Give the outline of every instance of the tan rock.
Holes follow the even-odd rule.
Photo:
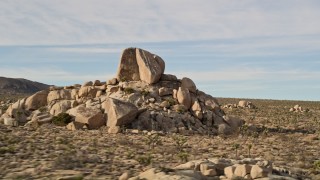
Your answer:
[[[119,178],[119,180],[128,180],[129,178],[129,173],[128,172],[124,172]]]
[[[78,94],[79,90],[77,89],[72,89],[71,92],[71,99],[75,99],[73,100],[77,99]]]
[[[170,88],[163,87],[159,88],[159,96],[163,96],[172,95],[173,91],[173,89],[171,88]]]
[[[52,101],[57,100],[62,100],[60,99],[67,100],[71,100],[72,98],[71,94],[72,90],[65,89],[61,89],[61,90],[50,91],[47,97],[47,101],[49,105]]]
[[[79,104],[74,100],[64,100],[57,102],[51,107],[50,112],[51,115],[55,116],[63,112],[65,112],[70,109],[75,107]]]
[[[139,68],[140,78],[141,80],[151,84],[157,83],[160,79],[162,74],[163,74],[165,67],[165,63],[162,59],[162,58],[147,51],[140,49],[137,48],[136,51],[136,55],[137,63]]]
[[[39,108],[47,105],[47,98],[49,91],[45,90],[41,91],[40,91],[31,96],[27,98],[25,105],[25,109],[28,110],[34,110],[39,109]]]
[[[121,130],[120,126],[112,126],[108,128],[108,133],[111,134],[116,134],[121,132]]]
[[[139,81],[140,79],[139,67],[138,67],[136,55],[136,48],[128,48],[123,51],[121,56],[120,59],[120,63],[118,67],[117,76],[118,81]],[[115,84],[113,83],[112,83],[113,85]]]
[[[235,176],[245,177],[246,175],[250,174],[252,166],[248,164],[240,164],[242,165],[237,165],[235,170],[234,173]]]
[[[126,102],[119,100],[111,98],[108,98],[106,101],[104,106],[108,115],[108,119],[107,124],[108,127],[119,126],[125,125],[133,121],[136,117],[138,112],[138,108],[134,105],[128,102]]]
[[[26,98],[22,98],[24,99],[19,99],[18,101],[13,104],[10,105],[6,111],[7,114],[12,117],[16,117],[17,116],[17,112],[24,112],[25,110],[24,111],[25,106]]]
[[[108,85],[107,88],[107,92],[111,94],[112,93],[117,92],[119,90],[119,86]]]
[[[83,128],[84,124],[79,122],[74,121],[70,123],[65,127],[69,130],[73,130],[71,131],[78,130],[79,130]]]
[[[168,108],[170,107],[170,103],[167,101],[163,101],[162,103],[161,101],[160,107],[165,108],[163,107]]]
[[[202,109],[200,104],[198,100],[195,100],[191,108],[192,111],[201,111]]]
[[[96,97],[97,89],[96,89],[91,86],[83,86],[85,87],[81,87],[78,94],[80,98],[81,97],[89,97],[93,98]]]
[[[184,88],[188,89],[190,92],[195,93],[196,93],[196,89],[197,90],[195,83],[189,78],[185,77],[183,79],[182,77],[181,83],[181,87]]]
[[[102,113],[100,109],[93,108],[89,107],[80,106],[69,110],[73,113],[71,113],[69,114],[75,115],[75,121],[80,123],[87,124],[89,129],[97,129],[105,125],[105,118]]]
[[[241,107],[246,107],[248,102],[244,100],[240,100],[242,101],[239,101],[238,106]]]
[[[101,80],[96,80],[93,82],[93,86],[101,86],[103,84],[99,81]]]
[[[116,85],[118,83],[117,78],[113,78],[107,81],[107,85]]]
[[[224,168],[224,172],[225,176],[229,179],[232,179],[234,176],[234,172],[236,168],[237,167],[231,166]]]
[[[179,170],[188,170],[186,169],[193,170],[195,167],[195,163],[190,161],[191,162],[188,162],[183,164],[177,165],[179,166],[174,167],[174,169]]]
[[[162,74],[160,80],[163,81],[178,81],[177,77],[175,75],[167,74]]]
[[[4,121],[4,125],[11,126],[18,126],[19,124],[19,123],[16,119],[9,117],[5,117],[2,119],[4,119],[3,123]]]
[[[83,87],[92,86],[93,84],[93,82],[91,81],[87,81],[86,83],[85,81],[81,87]]]
[[[177,94],[178,90],[174,89],[173,90],[173,98],[176,99],[177,99]]]
[[[191,106],[191,97],[188,89],[180,87],[179,88],[177,94],[177,98],[179,103],[185,106],[186,109],[189,109]]]
[[[260,178],[268,177],[268,174],[272,172],[269,171],[269,169],[261,167],[257,165],[253,165],[251,169],[251,170],[250,174],[253,179]]]
[[[96,94],[96,97],[98,97],[102,96],[103,93],[102,90],[98,90]]]

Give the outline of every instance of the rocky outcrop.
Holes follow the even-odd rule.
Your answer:
[[[35,110],[40,110],[52,116],[57,116],[61,113],[66,113],[74,117],[73,122],[69,123],[67,128],[71,130],[82,129],[86,127],[89,129],[97,129],[106,125],[109,133],[118,133],[125,128],[130,128],[139,130],[158,131],[173,133],[179,133],[188,135],[193,134],[208,134],[213,135],[220,134],[231,134],[238,131],[238,129],[245,122],[239,119],[226,116],[223,110],[221,109],[217,99],[197,89],[195,83],[189,78],[178,79],[175,75],[168,74],[164,74],[165,64],[162,58],[145,50],[137,48],[128,48],[123,51],[120,61],[116,77],[104,82],[97,80],[85,82],[81,85],[77,84],[63,87],[56,87],[52,86],[49,91],[41,91],[25,99],[20,100],[11,106],[2,116],[12,118],[20,124],[24,124],[27,121],[33,119]],[[207,169],[206,174],[214,174],[213,170]]]
[[[182,164],[170,169],[170,173],[166,173],[165,171],[156,168],[152,168],[141,173],[138,176],[129,178],[130,179],[143,179],[147,180],[164,179],[170,180],[181,179],[193,180],[208,179],[272,179],[281,179],[294,180],[294,178],[290,177],[289,174],[282,174],[282,176],[272,174],[273,170],[271,162],[261,159],[253,159],[249,158],[241,160],[227,159],[220,159],[210,158],[212,159],[190,161],[184,164]]]

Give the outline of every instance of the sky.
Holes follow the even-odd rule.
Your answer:
[[[39,0],[0,0],[0,76],[18,78],[23,78],[54,85],[70,85],[96,79],[105,81],[115,76],[122,50],[128,47],[137,47],[145,49],[162,57],[166,63],[165,74],[176,74],[178,78],[189,77],[196,83],[197,88],[215,97],[226,97],[271,99],[304,100],[320,101],[320,0],[314,0],[173,0]]]

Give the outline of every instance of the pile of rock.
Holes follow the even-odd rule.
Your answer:
[[[253,103],[249,101],[242,100],[237,104],[232,104],[230,103],[223,106],[223,108],[233,109],[234,108],[242,108],[255,109],[256,107]]]
[[[106,82],[101,82],[97,80],[93,82],[87,82],[82,85],[75,85],[63,87],[50,87],[50,89],[38,92],[31,96],[20,100],[11,105],[6,112],[1,117],[5,124],[10,125],[22,124],[37,127],[44,123],[50,123],[51,118],[61,113],[67,113],[74,117],[74,121],[65,127],[72,130],[87,128],[85,129],[97,129],[103,126],[107,126],[109,133],[119,133],[123,128],[132,129],[169,132],[187,134],[192,134],[196,133],[203,134],[230,134],[237,130],[244,122],[240,119],[226,116],[220,107],[217,99],[197,89],[195,83],[190,79],[185,77],[179,80],[175,75],[164,74],[165,67],[165,63],[162,58],[147,51],[137,48],[128,48],[123,51],[117,73],[116,78],[111,79]]]
[[[301,106],[297,104],[298,105],[296,105],[292,108],[289,109],[290,112],[307,112],[310,110],[308,109],[301,108],[303,107]]]
[[[129,178],[124,178],[120,177],[120,179],[127,179],[131,180],[138,179],[144,179],[148,180],[163,179],[171,180],[176,179],[218,179],[222,180],[239,179],[284,179],[291,180],[295,179],[289,176],[286,170],[278,168],[273,168],[272,163],[268,161],[261,159],[251,159],[249,158],[241,160],[224,159],[220,159],[212,158],[214,159],[199,160],[191,161],[184,164],[179,165],[172,169],[162,170],[154,168],[148,170],[135,177]],[[124,176],[128,176],[126,173]]]
[[[234,108],[238,108],[238,105],[236,104],[232,104],[228,103],[230,104],[226,104],[222,107],[224,108],[233,109]]]
[[[241,100],[240,102],[239,100],[238,107],[244,108],[255,109],[256,108],[254,104],[253,103],[249,101]]]

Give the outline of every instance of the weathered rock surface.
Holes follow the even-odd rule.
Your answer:
[[[150,53],[150,52],[140,49],[136,49],[136,55],[137,63],[139,67],[140,79],[150,84],[152,84],[157,83],[160,79],[162,74],[164,73],[165,65],[164,61],[158,56]]]
[[[106,120],[104,116],[101,111],[101,110],[94,108],[82,106],[79,106],[69,110],[69,114],[75,116],[75,121],[81,123],[88,125],[88,128],[91,129],[97,129],[103,126],[105,126],[106,122]]]
[[[136,48],[128,48],[123,51],[120,59],[120,63],[118,67],[117,76],[118,81],[139,81],[140,79],[139,67],[138,66],[136,56]],[[114,83],[110,83],[113,85],[114,85]]]
[[[185,77],[183,79],[182,77],[181,83],[181,87],[184,88],[188,89],[190,92],[195,93],[196,93],[196,89],[197,90],[195,83],[189,78]]]
[[[50,112],[51,115],[55,116],[63,112],[67,112],[66,111],[77,106],[77,102],[74,100],[64,100],[57,102],[51,107]]]
[[[27,110],[34,110],[39,109],[39,108],[47,105],[47,98],[49,91],[45,90],[41,91],[40,91],[31,96],[26,99],[25,108]]]
[[[62,90],[58,90],[50,91],[47,97],[47,101],[49,105],[52,101],[57,100],[69,100],[74,99],[76,98],[72,98],[71,90],[61,89]]]
[[[181,86],[178,90],[177,94],[177,98],[179,103],[185,106],[186,109],[189,109],[191,106],[191,97],[188,89],[187,88],[183,88]]]
[[[135,119],[138,112],[138,108],[134,105],[130,103],[115,99],[111,98],[110,98],[106,100],[105,104],[105,108],[108,116],[107,125],[108,126],[110,127],[119,126],[125,125],[131,122]]]

